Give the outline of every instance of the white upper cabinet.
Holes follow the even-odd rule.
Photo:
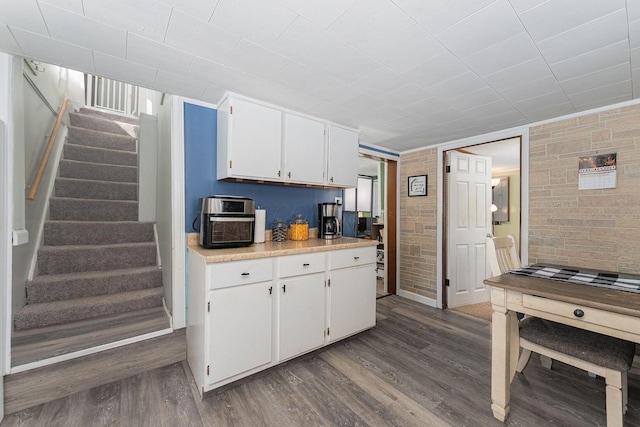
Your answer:
[[[227,94],[219,104],[217,112],[217,179],[236,178],[264,181],[338,187],[353,187],[357,186],[358,137],[359,133],[355,130],[338,126],[323,120],[307,116],[232,94]]]
[[[329,126],[327,177],[327,184],[339,187],[356,187],[358,174],[358,132],[331,124]]]
[[[292,114],[284,113],[284,142],[283,147],[284,163],[284,181],[315,184],[324,184],[325,160],[325,142],[326,126],[324,122]]]
[[[231,177],[240,178],[281,180],[282,111],[238,98],[227,98],[218,108],[217,151],[217,178],[222,179]]]

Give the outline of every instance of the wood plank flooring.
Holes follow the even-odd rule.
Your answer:
[[[556,362],[552,371],[546,370],[534,358],[522,375],[518,374],[513,382],[511,412],[505,424],[494,419],[490,409],[490,325],[487,321],[456,313],[430,308],[397,296],[378,299],[378,324],[376,328],[207,394],[200,399],[185,362],[153,370],[7,416],[0,426],[71,426],[104,425],[129,426],[332,426],[336,425],[357,426],[602,426],[606,425],[604,381],[600,378],[591,378],[584,372]],[[629,376],[629,408],[624,426],[640,426],[640,377]]]

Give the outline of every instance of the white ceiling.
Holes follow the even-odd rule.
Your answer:
[[[0,50],[166,92],[217,103],[225,89],[360,129],[361,141],[401,151],[494,131],[637,98],[640,92],[640,0],[316,0],[0,0]]]

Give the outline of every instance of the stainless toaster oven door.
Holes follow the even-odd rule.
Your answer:
[[[211,242],[214,244],[239,243],[253,243],[254,222],[254,218],[230,217],[209,217],[210,223]]]

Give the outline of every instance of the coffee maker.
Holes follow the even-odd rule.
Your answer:
[[[342,237],[340,221],[338,218],[338,205],[335,203],[320,203],[318,206],[318,216],[319,220],[318,229],[318,237],[322,239],[326,239],[328,240]]]

